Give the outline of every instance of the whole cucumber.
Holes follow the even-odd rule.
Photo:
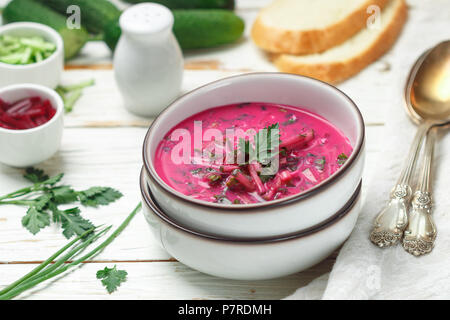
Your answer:
[[[226,9],[233,10],[235,6],[235,0],[148,0],[125,0],[126,2],[131,3],[153,2],[161,4],[171,9]]]
[[[173,31],[182,49],[194,49],[214,47],[234,42],[242,36],[245,26],[243,20],[230,11],[218,9],[206,10],[196,9],[198,10],[173,10],[174,18],[174,24]],[[118,21],[107,26],[104,31],[104,40],[113,51],[121,35],[121,30]]]
[[[106,26],[112,21],[116,19],[120,16],[121,12],[114,4],[107,0],[36,0],[62,14],[66,14],[68,6],[75,5],[80,8],[81,16],[81,24],[87,28],[87,30],[93,33],[101,33]]]
[[[34,22],[44,24],[56,30],[60,34],[64,41],[65,57],[67,59],[74,57],[81,49],[89,39],[89,35],[84,28],[76,29],[68,29],[66,22],[67,18],[64,16],[43,5],[32,0],[13,0],[3,9],[3,19],[6,23],[17,22]]]

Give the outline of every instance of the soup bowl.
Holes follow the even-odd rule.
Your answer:
[[[194,230],[223,236],[248,238],[277,236],[291,233],[317,226],[331,217],[343,207],[353,195],[361,180],[364,164],[365,135],[364,122],[360,112],[352,100],[339,90],[332,86],[317,80],[301,76],[277,73],[254,73],[223,79],[199,88],[185,95],[174,102],[158,116],[147,133],[143,147],[144,169],[146,180],[157,204],[172,219]],[[253,101],[279,104],[306,109],[324,118],[340,130],[348,139],[353,148],[353,152],[344,165],[330,177],[302,193],[263,203],[245,204],[218,204],[195,199],[175,190],[162,180],[155,168],[155,156],[158,145],[172,128],[187,118],[202,111],[219,106]]]
[[[319,226],[288,235],[268,238],[239,238],[221,237],[192,230],[174,221],[156,204],[153,195],[145,181],[144,174],[141,174],[141,186],[143,205],[143,213],[155,238],[169,254],[185,265],[204,273],[223,278],[238,280],[265,280],[285,276],[302,271],[320,262],[341,246],[348,237],[353,229],[359,213],[361,204],[360,196],[361,183],[357,188],[344,207]]]

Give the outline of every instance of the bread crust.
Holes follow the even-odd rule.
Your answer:
[[[282,54],[273,56],[274,62],[278,69],[283,72],[303,75],[318,79],[329,83],[336,84],[345,80],[353,76],[378,59],[388,51],[393,45],[400,34],[403,27],[407,19],[408,11],[405,0],[400,0],[401,3],[391,22],[379,36],[377,40],[362,53],[358,56],[352,57],[345,61],[339,61],[332,63],[302,64],[294,61],[289,55]]]
[[[346,41],[366,26],[368,17],[367,8],[371,5],[376,5],[383,9],[390,0],[367,0],[365,4],[344,19],[324,29],[320,29],[300,31],[274,28],[271,26],[266,26],[262,20],[261,15],[258,16],[252,28],[251,33],[252,38],[256,45],[267,51],[274,53],[306,54],[319,53],[327,50]]]

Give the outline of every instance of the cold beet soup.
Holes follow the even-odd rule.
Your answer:
[[[156,172],[166,184],[185,195],[204,201],[225,204],[247,204],[264,202],[299,194],[318,184],[332,175],[342,167],[353,151],[349,141],[340,130],[323,118],[304,109],[285,105],[265,103],[241,103],[213,108],[197,114],[183,121],[173,128],[158,145],[154,160]]]

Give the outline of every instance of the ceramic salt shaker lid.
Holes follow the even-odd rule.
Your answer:
[[[123,31],[132,34],[140,34],[159,33],[171,29],[174,22],[174,18],[172,13],[167,7],[154,3],[143,3],[141,4],[135,5],[126,10],[120,17],[120,25]]]
[[[153,3],[142,3],[129,8],[120,16],[120,23],[122,34],[114,55],[114,66],[116,81],[123,98],[125,107],[130,111],[138,115],[152,117],[156,116],[180,95],[184,66],[182,53],[178,43],[172,32],[174,18],[172,12],[167,8],[161,5]]]

